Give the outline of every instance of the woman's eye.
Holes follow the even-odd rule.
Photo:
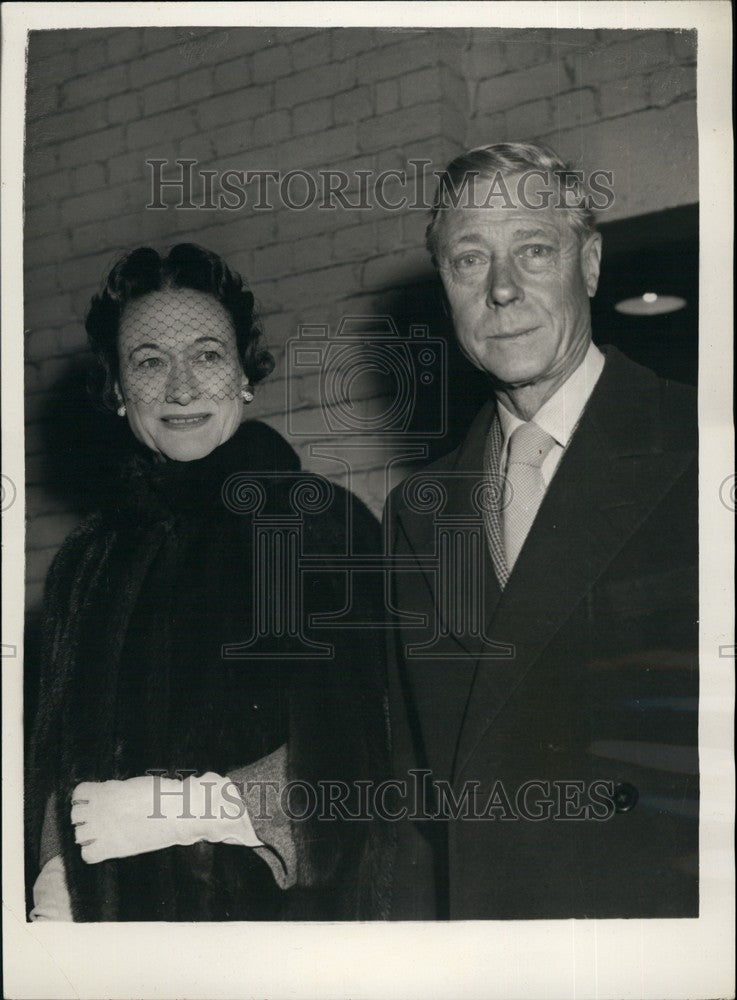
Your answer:
[[[137,366],[140,369],[154,369],[164,364],[164,359],[157,357],[149,357],[151,358],[146,358],[139,362]]]
[[[209,350],[201,353],[198,357],[198,359],[203,361],[209,363],[215,362],[220,360],[222,356],[218,351],[214,350]]]

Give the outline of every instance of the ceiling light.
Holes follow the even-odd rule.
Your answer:
[[[654,292],[647,292],[639,296],[619,301],[614,307],[616,311],[628,315],[653,316],[678,311],[686,306],[686,300],[678,296],[666,295],[659,295]]]

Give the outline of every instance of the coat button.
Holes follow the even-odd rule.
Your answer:
[[[614,786],[612,794],[612,802],[617,813],[625,813],[633,809],[637,802],[639,797],[638,789],[630,783],[619,783]]]

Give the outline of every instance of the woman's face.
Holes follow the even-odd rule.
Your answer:
[[[239,361],[233,321],[225,308],[211,294],[186,288],[175,288],[151,292],[129,304],[125,309],[120,322],[118,340],[120,379],[119,391],[127,410],[127,417],[133,434],[150,449],[170,459],[186,462],[204,457],[234,434],[241,422],[243,403],[240,393],[247,381]]]

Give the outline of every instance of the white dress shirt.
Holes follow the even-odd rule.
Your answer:
[[[555,443],[542,464],[541,471],[545,489],[550,483],[602,371],[605,359],[601,351],[591,342],[584,358],[580,365],[540,408],[532,419],[554,439]],[[501,471],[506,473],[509,439],[514,430],[524,422],[498,401],[498,410],[503,440],[500,464]]]

